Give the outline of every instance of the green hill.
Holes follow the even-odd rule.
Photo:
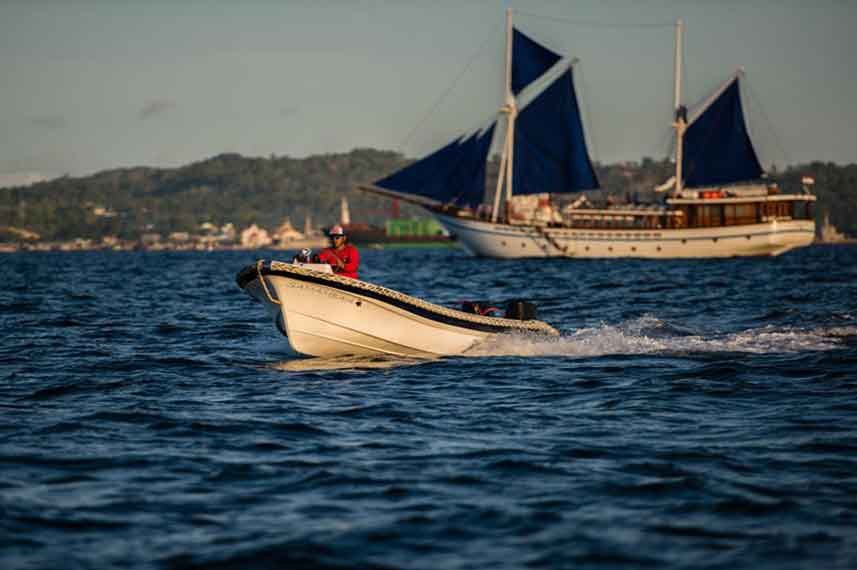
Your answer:
[[[313,156],[303,159],[285,157],[251,158],[233,154],[225,154],[175,169],[131,168],[105,171],[81,178],[65,177],[25,187],[0,190],[0,225],[26,229],[37,233],[47,240],[63,240],[77,237],[92,238],[110,235],[131,239],[148,232],[196,231],[201,223],[208,222],[219,225],[231,222],[239,228],[255,223],[265,227],[277,226],[287,215],[299,228],[308,213],[316,224],[328,224],[339,220],[340,196],[347,195],[354,220],[379,223],[388,217],[389,200],[353,190],[355,184],[376,179],[402,166],[406,161],[400,154],[358,148],[350,153]]]
[[[78,237],[95,238],[111,235],[134,240],[144,233],[195,232],[204,221],[219,225],[231,222],[239,229],[254,223],[271,228],[288,216],[298,228],[308,214],[317,226],[337,222],[341,196],[348,196],[353,221],[382,225],[390,215],[390,200],[353,190],[355,185],[375,180],[405,165],[409,161],[399,153],[369,149],[356,149],[347,153],[320,155],[299,159],[287,157],[253,158],[228,153],[175,169],[137,167],[105,171],[86,177],[65,177],[24,187],[0,189],[0,226],[17,230],[0,233],[0,240],[14,241],[22,229],[40,235],[43,240],[65,240]],[[801,176],[814,176],[819,203],[816,212],[819,221],[829,212],[831,222],[846,235],[857,237],[857,163],[845,166],[816,162],[793,167],[773,176],[787,190],[799,190]],[[597,166],[601,186],[626,199],[649,199],[653,188],[672,175],[671,163],[644,158],[642,162]],[[423,215],[420,209],[403,205],[402,216]],[[489,167],[489,185],[496,166]]]

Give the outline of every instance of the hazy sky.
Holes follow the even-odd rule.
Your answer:
[[[87,174],[101,169],[139,165],[176,166],[224,152],[261,156],[344,152],[356,147],[375,147],[419,155],[493,116],[501,99],[505,6],[514,8],[516,26],[553,50],[582,59],[575,75],[595,160],[606,162],[668,155],[672,99],[674,20],[685,20],[686,103],[693,104],[741,65],[746,71],[750,125],[764,163],[783,164],[816,160],[857,163],[857,0],[775,1],[688,0],[442,1],[147,0],[0,0],[0,180],[29,175]]]

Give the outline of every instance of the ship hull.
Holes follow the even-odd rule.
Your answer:
[[[762,223],[704,228],[676,229],[596,229],[549,227],[496,223],[435,213],[436,217],[467,251],[476,256],[507,259],[560,257],[579,258],[643,258],[660,259],[683,258],[721,258],[751,256],[777,256],[793,249],[809,245],[814,241],[815,225],[812,220],[781,220]]]

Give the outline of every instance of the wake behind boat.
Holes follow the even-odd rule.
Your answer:
[[[260,260],[255,264],[243,268],[235,278],[240,288],[266,306],[281,333],[285,335],[292,349],[300,355],[323,357],[360,356],[433,357],[462,354],[481,341],[499,334],[518,333],[557,336],[558,332],[548,324],[535,319],[535,308],[529,303],[517,300],[507,304],[506,317],[495,317],[448,308],[374,284],[332,274],[329,265],[290,263]]]
[[[588,149],[572,74],[576,60],[555,53],[512,26],[511,10],[507,10],[505,103],[489,126],[463,136],[399,171],[358,189],[423,205],[473,255],[500,258],[549,257],[607,258],[613,257],[682,258],[778,255],[813,242],[815,230],[812,205],[816,199],[805,185],[801,194],[786,194],[766,178],[747,130],[739,89],[740,71],[725,81],[715,93],[689,112],[682,102],[682,22],[676,24],[674,127],[676,140],[675,175],[656,189],[665,199],[647,204],[594,206],[581,192],[601,189]],[[486,188],[486,162],[492,148],[500,147],[499,177],[495,186]]]

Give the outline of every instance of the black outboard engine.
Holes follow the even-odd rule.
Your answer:
[[[521,320],[535,320],[537,317],[537,313],[536,306],[531,302],[521,299],[507,300],[506,307],[505,318]]]

